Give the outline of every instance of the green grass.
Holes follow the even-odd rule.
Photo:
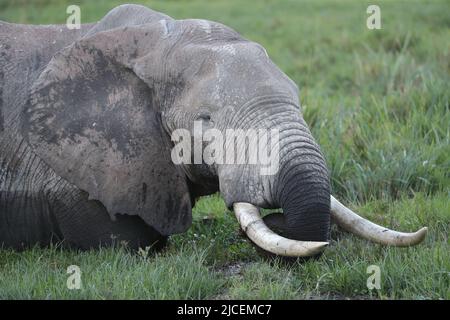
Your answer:
[[[381,1],[382,30],[368,30],[365,25],[367,1],[253,1],[249,3],[236,0],[204,1],[135,1],[178,18],[203,18],[222,22],[265,47],[274,62],[300,86],[304,115],[324,153],[331,171],[333,193],[352,208],[376,222],[396,229],[411,231],[425,225],[429,227],[429,234],[424,244],[411,248],[388,248],[365,241],[333,228],[331,245],[319,259],[287,264],[281,261],[267,261],[240,235],[237,223],[218,195],[204,198],[195,206],[193,227],[186,233],[172,237],[168,249],[158,254],[133,254],[120,247],[89,252],[66,251],[59,248],[29,250],[24,252],[0,250],[0,298],[135,298],[139,299],[204,298],[268,299],[379,298],[450,299],[450,174],[450,109],[449,105],[450,45],[450,4],[446,1]],[[0,1],[0,19],[20,23],[63,23],[66,18],[65,7],[73,1]],[[96,21],[120,1],[76,1],[81,6],[83,22]],[[66,268],[73,263],[81,267],[83,285],[81,290],[68,290]],[[369,291],[366,286],[368,265],[379,265],[381,272],[381,289]]]

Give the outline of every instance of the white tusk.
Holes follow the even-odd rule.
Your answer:
[[[368,220],[361,217],[346,207],[332,196],[331,197],[331,216],[336,223],[345,230],[362,238],[376,242],[385,245],[399,246],[402,247],[415,245],[423,241],[427,233],[427,228],[425,227],[414,233],[406,233],[394,231],[378,225]]]
[[[234,203],[233,206],[236,217],[242,229],[255,244],[261,248],[276,255],[294,257],[304,257],[316,255],[322,251],[328,244],[328,242],[299,241],[285,238],[275,233],[266,226],[260,215],[258,208],[251,204],[247,203]]]

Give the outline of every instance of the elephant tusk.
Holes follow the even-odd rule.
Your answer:
[[[362,238],[373,241],[379,244],[403,247],[416,245],[423,241],[427,233],[428,228],[424,227],[414,233],[406,233],[394,231],[378,225],[358,215],[346,207],[332,196],[331,197],[331,216],[336,223],[345,230]]]
[[[328,245],[328,242],[319,242],[299,241],[285,238],[275,233],[266,226],[261,217],[258,208],[250,203],[234,203],[233,206],[236,217],[242,229],[255,244],[261,248],[276,255],[294,257],[303,257],[312,256],[318,254]]]

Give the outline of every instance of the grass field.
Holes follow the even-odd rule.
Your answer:
[[[49,249],[34,249],[19,253],[0,249],[0,298],[86,298],[105,299],[114,298],[160,299],[185,298],[278,299],[377,298],[450,299],[450,108],[449,103],[450,87],[450,5],[448,1],[377,1],[381,8],[382,30],[366,29],[366,8],[371,3],[363,1],[244,1],[240,0],[200,1],[135,1],[178,18],[201,18],[218,21],[230,26],[248,38],[262,44],[276,64],[300,86],[305,118],[323,150],[331,172],[333,193],[353,209],[376,222],[398,230],[413,231],[422,226],[429,226],[429,234],[424,244],[411,248],[388,248],[362,240],[333,228],[331,245],[319,259],[288,264],[278,261],[267,261],[241,236],[233,214],[226,209],[219,195],[204,198],[195,205],[193,227],[185,234],[173,236],[167,249],[157,254],[148,253],[132,254],[122,247],[89,252],[66,251],[56,247]],[[121,1],[86,1],[0,1],[0,19],[12,22],[42,24],[66,22],[66,5],[75,3],[81,6],[83,22],[96,21]],[[82,269],[82,290],[68,290],[66,268],[74,263]],[[375,264],[381,269],[381,290],[368,290],[366,268]]]

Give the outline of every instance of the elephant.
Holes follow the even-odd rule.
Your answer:
[[[78,30],[61,25],[36,26],[0,22],[0,244],[18,250],[35,245],[45,246],[60,242],[69,247],[86,250],[124,242],[131,248],[147,247],[162,248],[170,235],[184,232],[192,225],[192,208],[199,197],[219,192],[252,242],[265,251],[281,256],[304,257],[318,255],[329,243],[332,220],[344,229],[366,239],[387,245],[406,246],[418,244],[425,238],[426,228],[413,233],[402,233],[379,226],[361,217],[343,205],[331,195],[329,175],[325,159],[302,116],[297,85],[274,64],[262,46],[245,38],[231,28],[216,22],[197,19],[178,20],[140,5],[122,5],[113,9],[97,23],[82,24]],[[175,144],[172,135],[177,129],[186,129],[196,140],[195,123],[215,130],[259,128],[278,131],[279,163],[277,173],[262,175],[258,164],[174,163],[172,153]],[[261,218],[259,208],[282,209],[282,213],[273,213]]]

